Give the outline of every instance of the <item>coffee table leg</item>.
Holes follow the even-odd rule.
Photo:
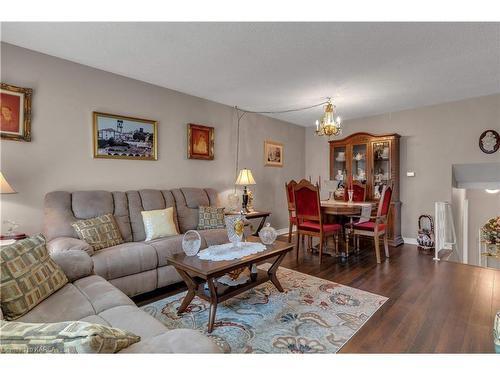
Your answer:
[[[193,299],[195,295],[195,293],[198,287],[198,285],[189,274],[182,270],[177,269],[177,271],[180,275],[186,284],[188,288],[188,291],[181,304],[177,312],[178,315],[182,314],[187,308]]]
[[[209,278],[207,281],[210,293],[210,307],[209,316],[208,329],[208,333],[212,332],[214,327],[216,312],[218,301],[216,288],[214,284],[213,278]]]
[[[286,255],[286,253],[282,253],[275,261],[269,269],[268,271],[268,275],[270,279],[270,280],[274,285],[280,292],[284,292],[284,290],[279,281],[276,275],[277,270],[282,261]]]

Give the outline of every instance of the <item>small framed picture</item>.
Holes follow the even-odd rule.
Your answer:
[[[97,112],[93,112],[93,138],[94,158],[124,159],[143,160],[157,160],[157,121],[123,116]]]
[[[265,166],[283,167],[283,150],[284,148],[282,143],[274,142],[275,141],[266,140],[264,143],[264,158]]]
[[[188,157],[189,159],[212,160],[214,159],[214,128],[207,126],[192,124],[188,124],[187,131],[187,143]]]
[[[32,89],[19,87],[1,83],[0,92],[0,134],[1,138],[5,139],[30,142],[31,140],[31,111]]]
[[[496,152],[500,147],[500,136],[498,132],[494,130],[490,129],[485,131],[480,135],[479,142],[479,146],[482,152],[488,154],[492,154]]]

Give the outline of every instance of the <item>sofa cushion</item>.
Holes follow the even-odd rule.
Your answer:
[[[197,230],[213,229],[218,229],[225,228],[224,215],[224,207],[215,207],[199,206],[199,220]]]
[[[112,326],[132,332],[138,335],[143,339],[156,336],[157,335],[167,331],[166,327],[161,322],[142,310],[138,308],[135,306],[118,306],[104,311],[99,314],[98,315]]]
[[[155,249],[151,246],[143,242],[130,242],[125,243],[98,251],[92,258],[94,262],[94,270],[96,274],[101,276],[108,280],[138,273],[154,269],[157,267],[157,255]]]
[[[94,253],[93,247],[86,242],[76,238],[70,237],[59,237],[49,241],[46,246],[50,254],[58,252],[62,252],[70,250],[81,250],[86,252],[91,257]]]
[[[114,217],[112,214],[107,214],[89,219],[76,221],[72,225],[81,240],[85,241],[93,248],[94,252],[101,249],[113,246],[118,245],[124,242]]]
[[[169,208],[158,210],[143,211],[141,212],[143,219],[144,226],[146,234],[146,241],[149,241],[158,238],[174,236],[179,234],[174,220],[174,216],[175,212],[174,207],[169,207]]]
[[[175,199],[176,210],[180,232],[183,233],[191,229],[196,229],[198,226],[198,210],[199,206],[217,206],[217,195],[214,189],[186,188],[179,189],[173,189],[172,193]]]
[[[119,352],[124,354],[129,353],[221,353],[219,347],[209,338],[197,331],[188,329],[175,329],[147,339],[141,338],[141,341]]]
[[[121,291],[105,280],[102,277],[95,275],[76,280],[73,284],[78,290],[91,304],[95,313],[98,314],[105,310],[118,306],[136,306],[130,298],[129,298]]]
[[[129,214],[133,237],[133,241],[139,242],[144,241],[146,237],[141,212],[144,211],[164,209],[170,207],[175,207],[174,197],[169,190],[161,190],[143,189],[145,190],[133,191],[127,191],[126,193],[128,201]],[[176,215],[173,216],[178,230],[178,228]]]
[[[5,319],[14,320],[27,313],[52,294],[67,284],[68,280],[61,268],[50,257],[45,245],[45,239],[41,234],[33,237],[21,240],[13,244],[0,247],[0,272],[1,276],[0,297],[0,303]]]
[[[72,284],[68,283],[62,288],[43,301],[25,315],[18,319],[19,321],[36,323],[43,322],[54,322],[70,320],[79,320],[90,315],[94,315],[95,311],[89,300]]]
[[[115,353],[131,345],[140,341],[140,337],[132,333],[120,329],[98,324],[78,321],[69,321],[54,323],[35,323],[9,322],[1,321],[0,326],[2,337],[0,345],[0,353]]]

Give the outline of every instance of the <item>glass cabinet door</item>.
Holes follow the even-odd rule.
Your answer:
[[[352,146],[352,161],[351,165],[352,165],[351,171],[353,180],[365,184],[367,180],[367,144],[358,144]]]
[[[341,184],[345,182],[347,170],[346,155],[346,146],[336,146],[333,150],[333,155],[334,171],[333,169],[334,175],[334,179]]]
[[[372,182],[373,190],[372,195],[374,199],[380,199],[383,187],[388,185],[391,179],[390,156],[390,141],[384,141],[382,142],[377,142],[373,143],[373,169]]]

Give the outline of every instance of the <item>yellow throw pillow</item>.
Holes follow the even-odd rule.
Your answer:
[[[143,219],[144,226],[146,234],[146,241],[149,241],[158,238],[171,236],[179,234],[177,230],[174,218],[174,208],[170,206],[169,208],[158,210],[143,211],[141,212]]]

